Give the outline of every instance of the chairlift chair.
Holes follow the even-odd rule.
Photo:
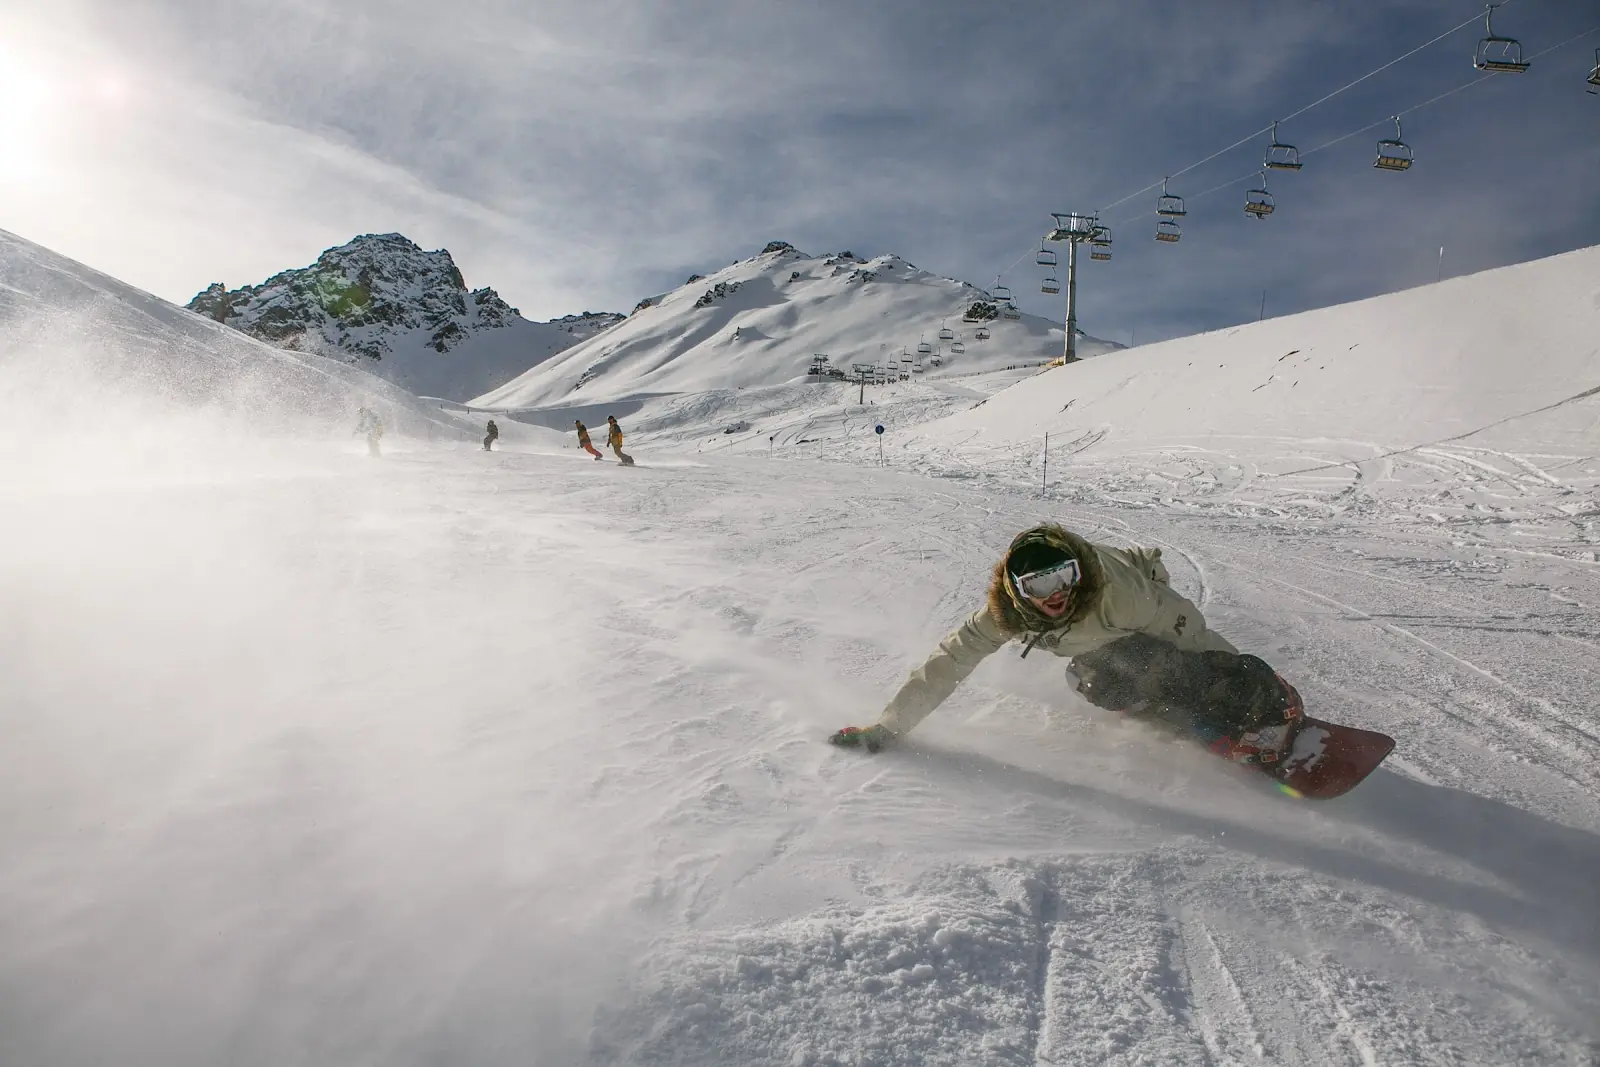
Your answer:
[[[1098,224],[1095,216],[1073,213],[1051,213],[1055,224],[1045,240],[1057,242],[1082,240],[1089,237]],[[1045,264],[1041,261],[1041,265],[1054,265]]]
[[[1485,10],[1487,36],[1480,40],[1474,56],[1474,67],[1480,71],[1496,73],[1524,73],[1531,64],[1523,58],[1521,45],[1516,39],[1494,35],[1492,28],[1492,11],[1498,4],[1490,3]]]
[[[1060,286],[1058,280],[1053,276],[1048,276],[1041,282],[1041,292],[1045,294],[1054,295],[1060,293]]]
[[[925,341],[921,341],[917,346],[916,351],[918,355],[926,355],[932,353],[932,345]]]
[[[1020,319],[1021,312],[1013,303],[1007,303],[1002,310],[1002,317],[1009,320],[1015,320]]]
[[[1263,219],[1272,213],[1275,207],[1273,198],[1266,188],[1266,178],[1264,170],[1260,175],[1262,179],[1262,188],[1248,190],[1244,207],[1245,213],[1257,219]]]
[[[1296,147],[1291,144],[1282,143],[1277,140],[1276,129],[1278,124],[1275,120],[1272,124],[1271,142],[1268,147],[1263,166],[1269,169],[1298,170],[1302,167]]]
[[[942,342],[948,342],[954,340],[955,336],[954,331],[942,324],[941,328],[938,334],[938,339]]]
[[[1167,187],[1169,179],[1164,178],[1162,195],[1158,198],[1157,214],[1164,217],[1175,218],[1184,216],[1186,212],[1183,200],[1180,196],[1170,194]]]
[[[996,302],[1004,304],[1009,303],[1012,299],[1012,293],[1008,286],[1002,285],[995,285],[991,291],[990,296]]]
[[[1586,91],[1592,95],[1600,95],[1600,47],[1595,50],[1595,64],[1588,76],[1587,80],[1588,84],[1598,87],[1596,89]]]
[[[990,339],[991,335],[990,331],[985,327],[981,326],[975,333],[975,340],[982,342]]]
[[[1110,227],[1100,226],[1095,232],[1091,240],[1091,249],[1090,256],[1092,260],[1104,261],[1112,259],[1111,245],[1112,241]]]
[[[1414,160],[1414,152],[1401,138],[1401,122],[1396,115],[1394,119],[1397,128],[1396,137],[1392,139],[1382,139],[1377,142],[1377,157],[1372,165],[1376,168],[1393,171],[1404,171],[1410,168]]]
[[[1051,267],[1055,267],[1058,262],[1056,251],[1045,248],[1041,248],[1036,256],[1036,264],[1040,266]]]
[[[1155,236],[1156,240],[1166,243],[1177,243],[1181,238],[1181,231],[1177,222],[1169,218],[1159,220]]]
[[[955,341],[950,346],[950,350],[952,354],[963,354],[965,351],[965,346],[963,342],[959,341]]]

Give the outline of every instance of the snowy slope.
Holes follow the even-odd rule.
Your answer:
[[[1545,408],[1575,401],[1600,385],[1600,246],[1354,303],[1139,348],[1111,361],[1093,361],[1053,370],[927,432],[930,440],[966,439],[965,447],[980,449],[1039,439],[1045,433],[1102,433],[1095,451],[1120,454],[1153,443],[1252,449],[1260,439],[1315,443],[1318,458],[1368,459],[1379,453],[1479,431],[1508,419],[1536,419],[1542,434],[1570,448],[1592,439],[1592,407],[1546,413]],[[1290,466],[1300,461],[1292,451],[1282,458]]]
[[[1049,361],[1062,355],[1062,327],[1031,315],[985,322],[990,339],[977,341],[978,324],[962,322],[966,309],[990,296],[968,284],[925,272],[891,254],[863,261],[847,252],[814,258],[776,241],[764,252],[641,303],[625,322],[473,400],[474,406],[512,409],[557,407],[664,394],[778,385],[804,379],[815,353],[828,354],[832,365],[847,371],[853,363],[918,365],[917,375],[937,378]],[[1087,337],[1080,339],[1080,354],[1086,357],[1119,347]],[[966,351],[957,354],[937,337],[942,327],[950,328]],[[933,346],[940,363],[917,355],[919,343]]]
[[[384,418],[391,450],[411,442],[467,442],[481,436],[480,419],[465,420],[424,402],[356,367],[267,345],[177,307],[5,231],[0,231],[0,351],[10,409],[0,428],[11,462],[3,466],[6,483],[48,484],[69,469],[87,477],[89,470],[112,466],[173,472],[210,466],[207,457],[261,438],[330,438],[349,442],[358,407],[369,406]],[[115,425],[129,430],[112,449],[89,443],[95,432]],[[507,422],[512,433],[544,433]]]
[[[260,285],[231,290],[216,282],[189,302],[188,308],[269,343],[352,362],[414,393],[462,401],[502,383],[578,341],[594,336],[622,317],[611,314],[585,314],[543,323],[526,321],[491,288],[468,289],[448,250],[424,251],[403,235],[361,235],[347,244],[324,251],[313,266],[278,273]]]
[[[1004,393],[983,375],[908,383],[881,469],[866,407],[833,386],[752,386],[779,420],[800,407],[786,392],[837,390],[838,419],[687,455],[638,434],[636,469],[595,462],[533,429],[493,456],[415,435],[379,464],[345,452],[322,415],[254,421],[271,389],[232,405],[223,369],[263,366],[259,346],[36,250],[0,280],[31,311],[0,320],[0,428],[1,470],[32,469],[49,444],[77,460],[0,486],[0,979],[0,1062],[26,1064],[953,1064],[1593,1064],[1600,1051],[1600,674],[1595,667],[1600,618],[1600,393],[1468,434],[1487,421],[1591,388],[1595,280],[1590,252],[1218,336],[1169,343],[1142,378],[1099,380],[1134,353],[1028,378]],[[829,729],[870,720],[902,678],[981,598],[989,566],[1016,530],[1048,515],[1102,540],[1163,546],[1176,583],[1217,628],[1287,673],[1319,713],[1396,735],[1395,756],[1351,797],[1312,807],[1080,702],[1051,657],[995,655],[900,748],[873,758],[824,745]],[[1290,347],[1354,354],[1404,328],[1410,362],[1376,360],[1281,421],[1252,391]],[[124,458],[179,418],[215,431],[228,411],[231,440],[195,439],[209,476],[176,483]],[[1159,384],[1226,341],[1261,365],[1196,406]],[[102,410],[145,365],[202,370],[167,400]],[[1037,434],[1092,401],[1091,419],[1053,429],[1049,494],[1040,498]],[[275,352],[289,382],[308,371],[341,388],[369,377]],[[723,400],[677,396],[689,428]],[[931,423],[939,386],[966,411]],[[1503,344],[1469,345],[1471,323]],[[94,364],[73,353],[135,353]]]

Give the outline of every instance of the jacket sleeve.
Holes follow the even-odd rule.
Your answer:
[[[1102,617],[1108,628],[1148,634],[1187,651],[1220,651],[1237,654],[1238,650],[1222,636],[1209,628],[1199,608],[1166,585],[1139,575],[1134,581],[1107,589],[1102,604]]]
[[[944,701],[955,689],[983,660],[1003,646],[1010,638],[994,621],[985,606],[975,611],[959,628],[947,636],[924,664],[912,672],[882,713],[878,724],[896,733],[905,733],[913,728]]]

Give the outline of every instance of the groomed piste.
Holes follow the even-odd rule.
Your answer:
[[[267,348],[9,234],[0,238],[0,1063],[120,1063],[1061,1064],[1587,1064],[1600,1048],[1600,673],[1600,249],[1592,248],[1352,304],[1110,354],[1040,374],[997,368],[871,389],[789,380],[698,390],[693,365],[621,417],[638,470],[595,462],[507,394],[495,453],[481,451],[482,418],[421,400],[348,366]],[[1175,583],[1223,633],[1292,676],[1314,713],[1399,738],[1387,763],[1350,796],[1315,807],[1080,701],[1041,657],[994,656],[902,746],[872,758],[822,743],[844,721],[870,721],[903,676],[981,598],[990,567],[1016,531],[1048,517],[1098,540],[1161,546]],[[358,406],[379,410],[389,427],[377,459],[352,432]],[[1518,359],[1485,339],[1515,335]]]

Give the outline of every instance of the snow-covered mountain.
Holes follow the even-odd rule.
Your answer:
[[[282,272],[257,285],[231,290],[216,282],[190,300],[187,308],[281,348],[311,352],[356,363],[413,393],[463,400],[498,385],[568,347],[592,337],[623,318],[611,313],[587,313],[540,324],[525,319],[490,287],[470,290],[448,250],[425,251],[399,233],[362,236],[324,252],[312,266]]]
[[[676,290],[641,300],[626,321],[537,365],[506,384],[475,399],[473,405],[511,409],[547,407],[651,395],[771,386],[804,379],[817,354],[827,354],[830,366],[846,371],[856,362],[903,369],[915,377],[944,378],[1026,364],[1044,364],[1062,354],[1062,326],[1031,314],[1005,318],[1004,296],[922,270],[892,254],[864,260],[849,252],[814,257],[776,240],[759,254],[708,275],[693,275]],[[1092,356],[1121,346],[1080,335],[1079,355]],[[954,336],[941,340],[942,329]]]
[[[271,346],[194,314],[13,234],[0,230],[0,368],[4,373],[0,419],[0,486],[47,482],[86,463],[101,474],[113,468],[143,471],[170,470],[174,461],[191,470],[209,456],[222,465],[241,463],[241,441],[294,439],[349,442],[358,407],[370,407],[382,417],[391,449],[402,438],[439,444],[479,440],[483,422],[450,414],[357,367]],[[14,448],[24,460],[4,462],[5,453]],[[506,433],[524,432],[508,421]]]

